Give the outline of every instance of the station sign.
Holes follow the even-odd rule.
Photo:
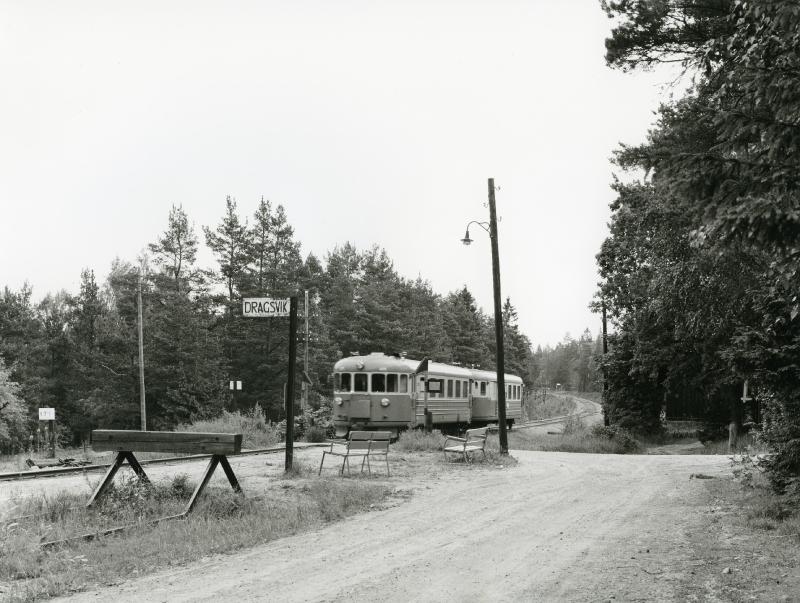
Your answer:
[[[38,408],[39,416],[39,421],[55,421],[55,408]]]
[[[263,298],[243,298],[243,317],[286,317],[290,316],[290,298],[281,299]]]

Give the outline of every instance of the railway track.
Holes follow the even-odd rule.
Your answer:
[[[107,470],[110,464],[95,464],[76,467],[69,467],[46,469],[35,471],[24,471],[5,473],[0,473],[0,481],[15,481],[36,479],[81,473]],[[189,462],[197,460],[209,459],[213,455],[207,454],[180,457],[172,457],[139,461],[141,465],[153,465]],[[282,452],[286,449],[282,446],[244,451],[234,456],[250,456],[262,454],[272,454]],[[327,445],[326,444],[304,443],[296,442],[293,448],[308,448]]]
[[[109,464],[97,464],[77,467],[69,467],[45,469],[37,471],[23,471],[4,473],[0,473],[0,481],[15,481],[46,478],[81,473],[104,471],[108,469]],[[595,404],[590,401],[580,401],[579,405],[583,406],[583,410],[565,415],[530,421],[513,425],[515,429],[526,429],[560,423],[572,417],[580,419],[586,418],[602,413],[598,408],[586,408]],[[189,462],[197,460],[209,459],[212,455],[192,455],[183,457],[173,457],[140,461],[141,465],[152,465]],[[250,456],[264,454],[274,454],[284,451],[284,446],[244,451],[236,456]],[[296,442],[294,447],[299,448],[323,446],[328,444],[302,443]]]
[[[601,414],[603,412],[596,403],[582,400],[577,403],[584,408],[569,414],[542,419],[538,420],[528,421],[514,425],[514,429],[524,429],[560,423],[570,418],[575,418],[582,419]]]

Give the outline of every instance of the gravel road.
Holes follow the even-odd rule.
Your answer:
[[[717,456],[623,456],[513,451],[519,462],[515,467],[445,472],[436,479],[418,482],[411,500],[384,510],[359,515],[312,532],[282,539],[243,553],[215,557],[189,567],[166,571],[95,592],[82,593],[66,600],[73,601],[325,601],[528,601],[681,600],[681,587],[696,564],[688,537],[701,528],[702,485],[691,474],[720,475],[729,473],[729,459]]]

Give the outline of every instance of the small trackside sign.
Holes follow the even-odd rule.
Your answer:
[[[286,317],[290,316],[290,299],[252,298],[243,298],[243,317]]]

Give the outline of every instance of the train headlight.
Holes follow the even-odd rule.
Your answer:
[[[337,396],[337,397],[334,398],[334,401],[336,404],[341,406],[343,403],[343,402],[342,398]]]
[[[382,398],[380,402],[381,406],[384,407],[388,407],[390,403],[390,400],[387,398]]]

